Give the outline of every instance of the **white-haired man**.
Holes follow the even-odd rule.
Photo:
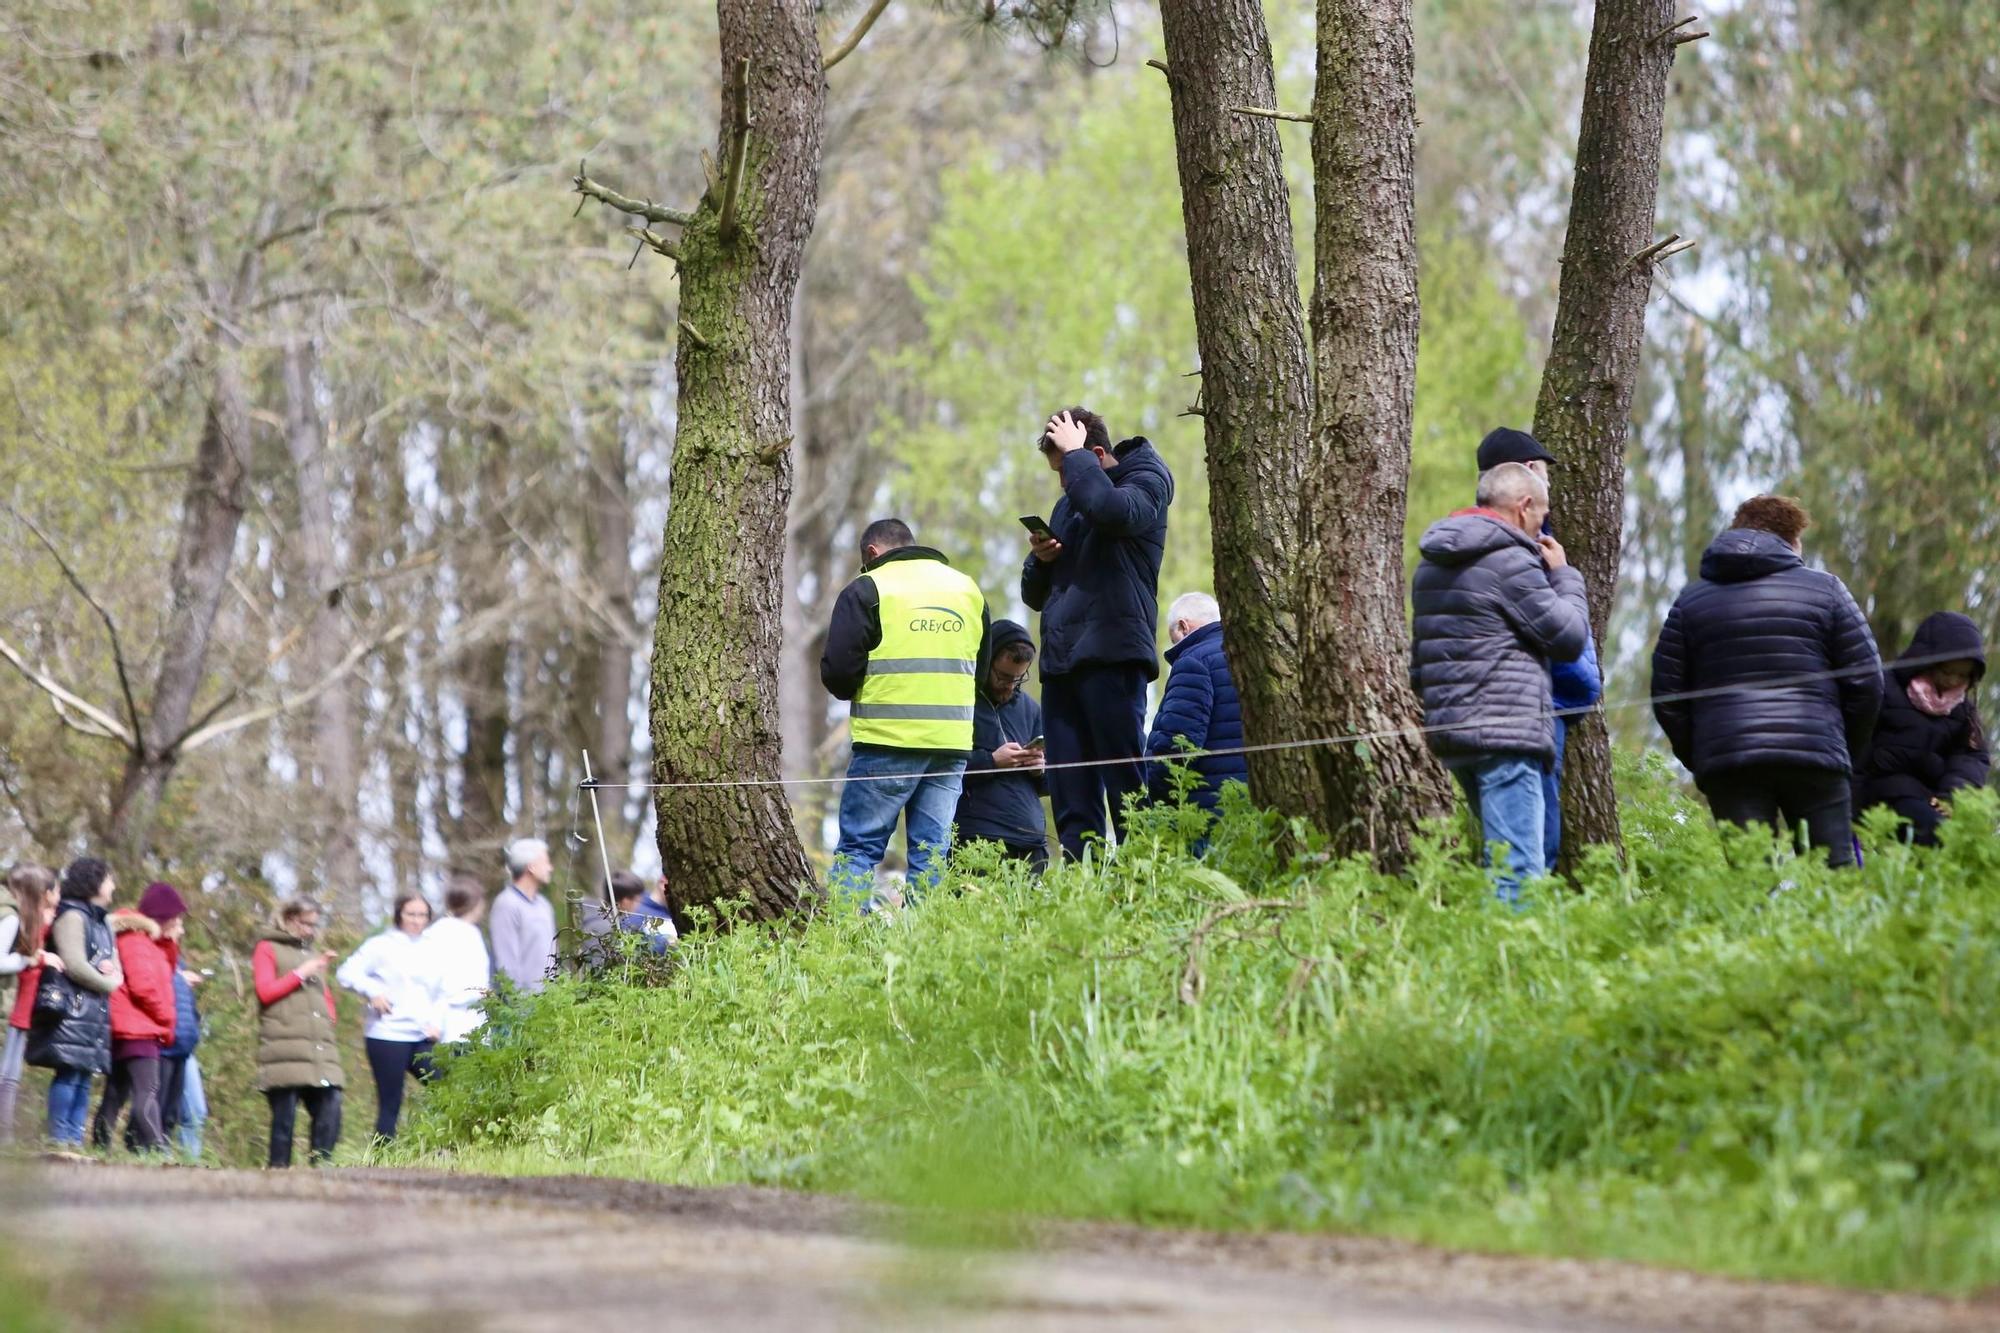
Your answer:
[[[1171,672],[1146,742],[1149,796],[1157,801],[1171,795],[1166,761],[1184,752],[1183,741],[1199,750],[1240,750],[1244,742],[1241,709],[1225,649],[1218,602],[1206,592],[1188,592],[1175,599],[1168,611],[1170,647],[1164,655]],[[1213,811],[1219,802],[1221,785],[1232,780],[1248,782],[1247,761],[1240,752],[1194,758],[1189,765],[1203,780],[1189,795],[1197,806]]]
[[[1589,640],[1584,580],[1569,566],[1561,544],[1541,530],[1549,508],[1547,484],[1521,462],[1502,462],[1479,477],[1476,505],[1432,524],[1419,541],[1421,561],[1414,575],[1411,680],[1423,704],[1428,743],[1463,788],[1486,846],[1506,845],[1510,865],[1493,873],[1500,899],[1516,904],[1523,882],[1545,873],[1543,769],[1554,760],[1554,737],[1549,664],[1577,660]]]
[[[543,891],[551,880],[553,871],[547,843],[540,839],[526,836],[509,844],[504,855],[511,883],[497,895],[490,910],[489,923],[494,968],[522,990],[531,993],[540,991],[557,963],[557,930],[553,906]]]

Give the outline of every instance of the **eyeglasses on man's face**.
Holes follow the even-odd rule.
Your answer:
[[[999,683],[1015,687],[1019,687],[1027,680],[1030,673],[1027,669],[1017,674],[1010,674],[996,671],[995,678]]]

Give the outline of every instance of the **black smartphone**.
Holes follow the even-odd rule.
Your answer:
[[[1052,540],[1056,539],[1056,535],[1044,520],[1036,515],[1019,516],[1019,521],[1029,532]]]
[[[1045,747],[1045,736],[1038,735],[1024,744],[1024,748],[1031,750],[1043,750]]]

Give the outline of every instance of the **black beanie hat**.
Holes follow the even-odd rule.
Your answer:
[[[1500,427],[1489,432],[1481,442],[1477,451],[1477,469],[1482,473],[1503,463],[1525,463],[1540,461],[1553,464],[1557,461],[1536,438],[1527,432],[1512,428]]]

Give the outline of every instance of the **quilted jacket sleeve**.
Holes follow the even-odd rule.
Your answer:
[[[1693,734],[1691,701],[1673,698],[1689,690],[1690,675],[1680,601],[1676,601],[1667,616],[1652,658],[1651,692],[1655,717],[1677,758],[1685,765],[1690,765]]]
[[[1865,752],[1882,705],[1882,668],[1874,639],[1854,599],[1845,586],[1834,579],[1832,590],[1836,599],[1828,653],[1836,673],[1849,756],[1858,756]]]

